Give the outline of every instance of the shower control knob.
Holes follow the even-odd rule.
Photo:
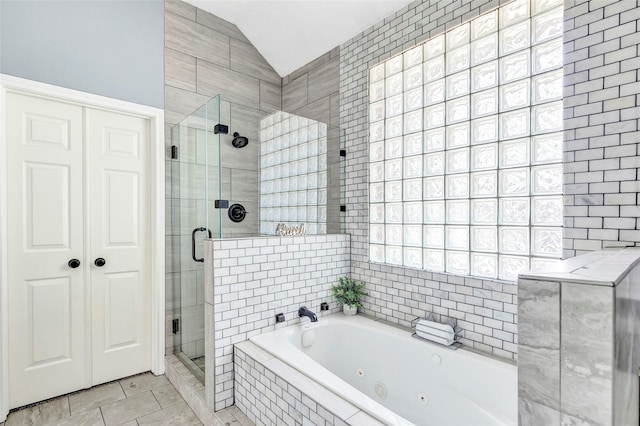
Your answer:
[[[236,223],[241,222],[246,218],[246,214],[248,213],[245,209],[243,205],[239,204],[234,204],[229,207],[228,214],[229,218],[231,221]]]
[[[105,259],[103,258],[98,258],[96,259],[95,259],[94,263],[97,267],[101,267],[105,265],[106,263]]]
[[[73,269],[79,267],[81,262],[77,259],[72,259],[68,262],[68,266]]]

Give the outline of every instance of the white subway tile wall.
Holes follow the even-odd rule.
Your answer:
[[[261,120],[261,152],[260,233],[264,235],[275,235],[278,223],[284,223],[291,226],[305,224],[307,234],[325,234],[327,230],[327,124],[296,115],[278,111]]]
[[[302,237],[274,237],[214,240],[206,242],[213,245],[213,300],[207,300],[207,309],[213,309],[214,321],[215,373],[215,392],[216,410],[233,405],[233,345],[246,340],[251,336],[275,329],[275,314],[284,312],[286,321],[277,325],[280,327],[299,323],[297,311],[303,304],[320,316],[320,303],[329,302],[330,310],[325,313],[334,313],[340,311],[331,297],[331,286],[338,281],[338,277],[348,275],[350,268],[350,235],[336,235],[317,235]]]
[[[640,210],[637,199],[640,186],[637,181],[640,133],[638,127],[640,54],[637,49],[640,32],[637,28],[640,11],[639,1],[619,1],[571,0],[565,2],[563,38],[564,48],[564,123],[563,191],[564,195],[564,256],[568,257],[605,247],[635,245],[640,242]],[[502,308],[489,313],[477,306],[477,312],[460,313],[467,288],[464,278],[372,263],[369,259],[369,215],[377,213],[369,210],[369,102],[368,69],[398,54],[508,2],[504,0],[416,0],[383,21],[373,26],[341,45],[340,115],[342,128],[346,133],[347,165],[346,170],[347,230],[352,236],[352,277],[376,284],[375,298],[366,298],[365,311],[388,320],[407,324],[412,310],[436,310],[442,314],[478,320],[477,315],[487,319],[486,329],[475,321],[470,329],[470,345],[497,354],[515,355],[514,345],[508,339],[503,341],[501,331],[491,320],[491,315],[510,318],[508,327],[514,330],[514,343],[517,316],[508,317],[509,312]],[[442,296],[430,299],[431,303],[411,297],[416,289],[428,293],[427,285]],[[507,290],[516,288],[509,283],[484,280],[478,288],[489,289],[494,286]],[[502,292],[515,295],[505,306],[516,304],[515,291]],[[460,288],[448,285],[450,280]],[[536,6],[545,2],[531,1]],[[489,306],[498,306],[488,299]]]
[[[369,255],[372,262],[479,277],[515,281],[519,273],[562,257],[562,39],[563,9],[561,0],[535,1],[515,0],[452,29],[370,68],[369,77],[370,246]]]
[[[340,115],[342,128],[346,133],[346,175],[347,231],[351,236],[351,277],[366,282],[369,295],[365,299],[365,312],[388,321],[408,326],[414,318],[433,311],[439,319],[456,318],[464,332],[464,344],[507,359],[517,359],[517,285],[512,282],[466,277],[370,262],[369,256],[369,217],[376,214],[385,215],[384,209],[369,209],[370,186],[369,177],[369,150],[375,146],[369,142],[369,69],[393,57],[499,6],[499,0],[475,0],[462,2],[451,0],[426,0],[414,2],[341,45]],[[446,210],[445,200],[440,200],[426,214],[436,216]],[[480,212],[496,208],[497,200],[491,200],[483,208],[474,209]],[[420,144],[404,144],[403,149],[418,153]],[[484,155],[489,163],[498,161],[498,154],[494,152],[495,157]],[[467,200],[463,198],[453,201],[479,204],[477,199]],[[434,235],[433,244],[439,243],[440,236]],[[459,216],[457,220],[466,221],[465,216]],[[383,238],[384,234],[379,234],[376,238]]]
[[[640,106],[640,62],[638,21],[640,17],[640,2],[627,0],[611,2],[583,1],[568,1],[564,14],[564,195],[564,256],[568,257],[607,247],[639,245],[640,239],[640,211],[638,195],[640,188],[637,171],[640,166],[640,154],[638,150]]]

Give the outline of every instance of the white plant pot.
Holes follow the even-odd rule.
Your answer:
[[[343,304],[343,313],[347,316],[353,316],[357,314],[357,306],[353,305],[351,305]]]

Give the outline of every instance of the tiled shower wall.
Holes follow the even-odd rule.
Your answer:
[[[340,311],[330,295],[331,286],[338,282],[338,277],[348,275],[350,263],[350,236],[345,234],[335,235],[318,235],[302,237],[270,237],[243,239],[207,240],[205,246],[208,256],[212,261],[212,282],[205,282],[205,317],[212,322],[208,328],[214,332],[214,338],[207,343],[206,370],[208,383],[215,383],[215,397],[215,410],[233,405],[233,345],[246,340],[253,335],[274,330],[276,313],[284,313],[287,321],[277,325],[281,327],[300,323],[297,313],[298,307],[305,305],[321,317],[320,302],[329,302],[330,308],[327,314]]]
[[[338,154],[341,147],[341,135],[338,129],[339,123],[339,114],[340,48],[337,47],[310,62],[282,79],[282,110],[291,113],[325,123],[330,125],[327,144],[328,185],[327,204],[327,232],[332,233],[344,232],[344,213],[340,214],[341,195],[340,186],[344,182],[343,167],[344,162]]]
[[[236,26],[213,15],[181,1],[165,1],[165,127],[167,154],[168,159],[171,142],[170,127],[182,120],[215,95],[222,94],[221,121],[230,126],[230,134],[221,138],[223,166],[220,172],[222,184],[222,198],[242,203],[250,213],[244,222],[235,224],[223,213],[223,228],[228,236],[258,235],[258,194],[259,122],[261,117],[281,108],[281,79]],[[204,350],[204,325],[203,264],[192,261],[190,254],[191,230],[204,225],[204,164],[194,147],[195,132],[188,132],[189,138],[179,145],[180,160],[167,160],[166,229],[166,296],[167,352],[172,352],[174,344],[171,323],[179,308],[183,308],[181,335],[186,353],[197,354]],[[234,130],[250,139],[249,145],[242,149],[233,148],[230,143]],[[180,206],[180,217],[172,217],[172,209]],[[217,170],[211,170],[210,176],[218,176]],[[176,292],[180,293],[180,300],[173,300]]]
[[[282,79],[282,109],[287,112],[302,116],[334,126],[339,126],[339,84],[340,48],[336,47],[288,75]]]
[[[208,99],[218,94],[227,101],[266,111],[273,111],[281,109],[281,79],[236,26],[213,15],[184,2],[176,0],[165,1],[165,119],[168,124],[175,124],[199,107]]]
[[[454,1],[450,0],[416,1],[343,44],[340,50],[340,109],[341,127],[346,133],[347,164],[346,168],[347,232],[351,234],[351,277],[367,282],[369,293],[365,305],[365,312],[407,326],[413,318],[433,312],[443,317],[456,318],[464,333],[465,343],[477,349],[510,359],[517,357],[517,288],[515,283],[470,278],[370,263],[368,249],[368,152],[369,139],[368,118],[368,68],[499,5],[497,0]]]
[[[640,2],[634,0],[608,1],[565,0],[564,27],[564,91],[565,165],[564,170],[565,216],[564,255],[568,257],[607,247],[637,245],[640,241],[640,218],[638,170],[640,166],[640,75],[637,71],[640,67]]]

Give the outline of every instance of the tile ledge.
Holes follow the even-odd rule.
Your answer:
[[[578,284],[611,287],[616,287],[640,261],[640,247],[632,247],[623,249],[606,249],[567,259],[555,264],[520,274],[519,279],[538,281],[565,282],[570,282]]]

